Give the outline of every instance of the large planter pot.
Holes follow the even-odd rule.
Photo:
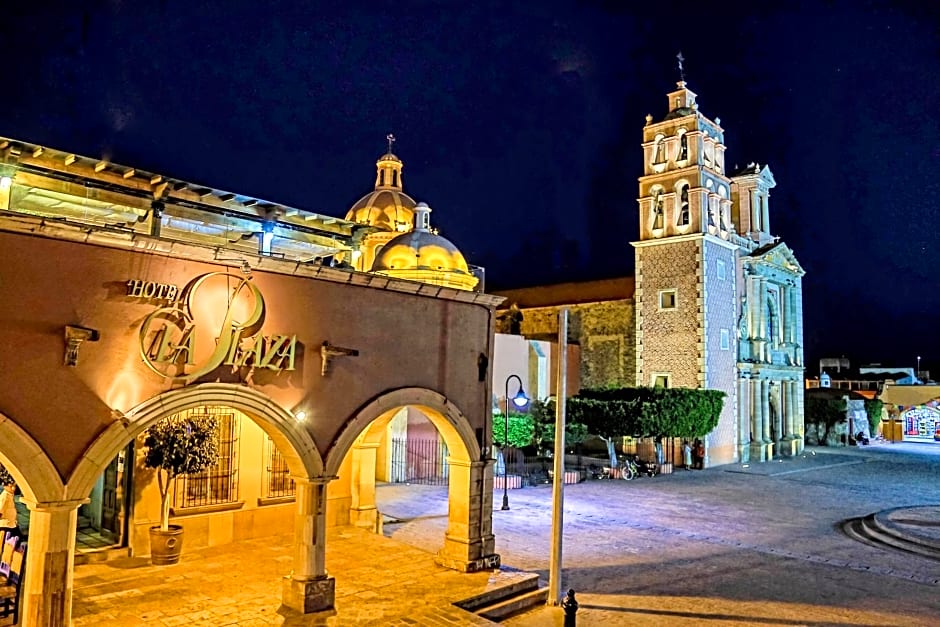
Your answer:
[[[180,556],[183,543],[183,528],[179,525],[169,525],[169,529],[165,532],[158,526],[150,527],[151,559],[152,564],[157,565],[169,565],[178,563]]]

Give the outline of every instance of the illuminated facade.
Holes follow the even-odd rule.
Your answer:
[[[391,152],[391,137],[388,152],[380,157],[376,164],[377,172],[374,190],[357,201],[346,215],[346,220],[361,226],[361,236],[354,239],[355,247],[350,254],[352,268],[357,270],[463,290],[471,290],[481,287],[479,278],[474,275],[463,256],[456,246],[433,230],[430,225],[430,207],[425,203],[417,203],[403,191],[402,160]]]
[[[695,95],[682,81],[668,96],[668,113],[658,122],[650,114],[643,129],[643,172],[639,180],[639,240],[634,242],[636,278],[565,284],[500,292],[507,304],[516,303],[522,312],[521,334],[542,340],[557,333],[557,310],[566,306],[572,314],[568,340],[580,345],[582,386],[631,385],[706,388],[724,391],[727,396],[717,428],[705,438],[708,464],[769,460],[774,454],[797,455],[803,448],[802,269],[789,248],[770,233],[768,199],[775,182],[769,168],[752,164],[737,173],[726,173],[724,129],[699,111]]]
[[[376,483],[390,476],[389,438],[401,416],[417,410],[446,446],[449,521],[436,561],[465,572],[499,564],[492,532],[492,463],[489,459],[491,390],[487,368],[493,344],[495,297],[438,282],[423,283],[335,266],[338,259],[373,256],[378,248],[362,249],[369,237],[411,235],[415,208],[402,199],[401,209],[361,219],[371,205],[354,208],[344,220],[19,141],[0,139],[0,246],[4,269],[0,289],[0,368],[6,383],[0,390],[0,460],[16,478],[30,510],[29,545],[21,610],[25,625],[69,625],[76,528],[89,524],[135,554],[149,554],[148,530],[159,518],[153,475],[141,466],[140,435],[157,420],[189,414],[214,414],[219,421],[222,457],[211,471],[175,482],[171,522],[184,526],[188,548],[295,531],[294,558],[284,585],[283,603],[302,612],[332,607],[335,582],[325,570],[326,528],[333,525],[377,526]],[[379,169],[398,174],[388,185],[400,187],[400,163],[384,156]]]

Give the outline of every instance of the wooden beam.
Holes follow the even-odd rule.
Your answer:
[[[40,146],[36,146],[32,152],[32,156],[35,158],[39,157],[44,151],[44,149]]]
[[[69,165],[73,164],[76,160],[76,155],[74,154],[69,154],[65,156],[64,161],[65,165]]]
[[[158,175],[153,175],[150,180],[151,185],[155,185],[161,182],[162,180],[162,176],[157,174]]]
[[[94,171],[96,172],[100,172],[104,170],[107,166],[109,164],[105,161],[104,160],[97,162],[94,167]]]
[[[132,168],[125,171],[122,176],[125,180],[134,176],[136,172],[134,168]]]

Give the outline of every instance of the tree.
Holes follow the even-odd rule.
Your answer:
[[[830,398],[809,395],[805,396],[804,411],[805,422],[825,427],[822,439],[823,443],[827,442],[832,427],[842,421],[846,420],[846,402],[844,398]]]
[[[870,428],[870,435],[874,437],[882,420],[884,403],[879,399],[866,399],[864,402]]]
[[[614,439],[626,436],[681,437],[685,438],[702,437],[714,429],[717,425],[723,405],[724,391],[681,388],[660,388],[638,387],[623,388],[584,389],[576,396],[568,400],[568,415],[575,421],[585,424],[589,432],[606,440],[612,466],[616,466]]]
[[[506,429],[505,414],[495,413],[492,420],[493,432],[493,441],[502,447],[507,445],[517,448],[525,447],[533,442],[534,430],[532,417],[527,414],[510,412],[509,417],[509,433],[507,438],[505,433]]]
[[[171,481],[181,475],[202,472],[217,463],[219,455],[218,436],[218,424],[216,418],[211,415],[206,414],[183,417],[174,417],[163,420],[151,426],[147,431],[144,443],[146,450],[144,465],[157,470],[158,485],[161,497],[161,531],[169,530],[169,492]]]
[[[590,432],[601,437],[610,438],[625,436],[647,436],[692,438],[704,436],[716,427],[723,405],[724,391],[678,388],[657,388],[639,387],[612,389],[585,389],[568,401],[568,413],[572,419],[585,424]]]
[[[556,405],[553,400],[547,401],[533,401],[529,414],[533,417],[534,435],[534,441],[540,454],[545,450],[550,448],[550,443],[554,443],[555,435]],[[586,425],[572,420],[566,420],[565,431],[565,445],[577,446],[587,438],[588,432]]]

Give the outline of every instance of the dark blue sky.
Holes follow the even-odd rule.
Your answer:
[[[37,2],[5,7],[0,33],[5,55],[0,134],[84,154],[328,214],[340,215],[373,184],[375,159],[385,150],[385,134],[395,133],[407,191],[433,208],[432,222],[464,251],[470,262],[487,268],[488,289],[631,274],[637,231],[637,178],[641,172],[641,132],[646,112],[661,119],[676,78],[675,55],[681,49],[686,59],[686,75],[705,115],[723,120],[730,166],[768,162],[778,182],[771,199],[771,229],[791,246],[807,271],[804,293],[808,373],[824,354],[913,366],[919,353],[925,366],[939,370],[940,250],[935,242],[940,198],[940,131],[938,127],[939,15],[917,4],[862,1],[755,3],[748,9],[704,3],[553,2],[450,2],[348,3],[169,0],[90,0],[79,3]]]

